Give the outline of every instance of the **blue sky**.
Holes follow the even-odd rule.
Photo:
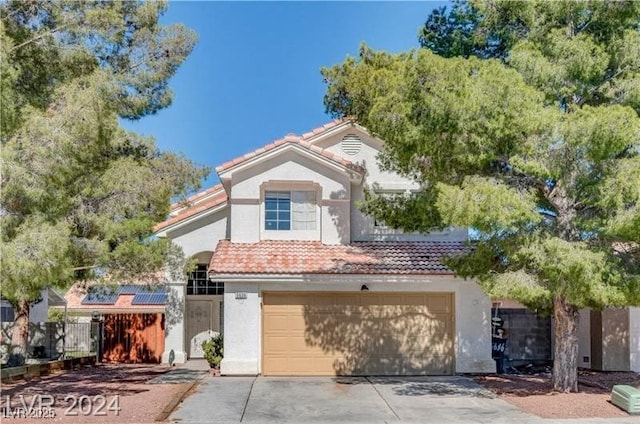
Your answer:
[[[214,167],[290,133],[301,134],[330,121],[323,104],[325,85],[320,74],[320,67],[341,63],[348,55],[355,56],[362,41],[375,49],[398,52],[418,47],[417,33],[431,10],[445,4],[434,2],[235,2],[171,1],[163,23],[183,23],[198,32],[199,42],[170,83],[174,93],[174,101],[171,107],[135,122],[123,121],[125,128],[147,135],[152,135],[161,149],[182,152],[197,163],[209,166],[213,171],[203,184],[204,189],[218,182]]]

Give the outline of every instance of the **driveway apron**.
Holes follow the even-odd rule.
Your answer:
[[[337,423],[399,423],[403,422],[432,423],[538,423],[545,421],[519,411],[513,406],[497,398],[467,377],[410,377],[402,378],[358,377],[313,378],[297,377],[276,378],[272,377],[222,377],[204,379],[193,394],[185,400],[170,417],[171,423],[281,423],[285,422],[316,423],[326,422]]]

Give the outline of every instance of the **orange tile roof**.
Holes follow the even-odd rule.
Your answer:
[[[213,274],[449,274],[454,274],[441,261],[442,257],[469,252],[465,242],[401,242],[395,241],[355,242],[349,245],[325,245],[318,241],[261,241],[257,243],[232,243],[228,240],[220,240],[210,262],[209,272]]]
[[[158,224],[154,228],[155,233],[167,227],[219,205],[224,204],[227,200],[227,195],[222,185],[219,184],[215,186],[191,196],[184,201],[176,203],[172,206],[172,211],[176,214],[164,221]]]
[[[218,184],[205,190],[198,192],[182,201],[171,204],[171,210],[179,209],[187,204],[193,203],[206,196],[215,193],[223,188],[222,184]]]
[[[365,172],[364,168],[340,156],[312,144],[307,140],[346,122],[351,122],[347,119],[337,119],[333,121],[315,129],[313,131],[306,133],[302,136],[298,136],[294,134],[289,134],[284,137],[246,154],[224,163],[216,168],[216,172],[220,173],[247,161],[252,158],[264,153],[272,150],[284,144],[293,144],[301,146],[326,158],[345,167],[361,173]]]

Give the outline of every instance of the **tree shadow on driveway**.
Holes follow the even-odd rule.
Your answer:
[[[459,397],[496,398],[497,396],[469,378],[456,376],[447,377],[435,376],[431,377],[427,376],[405,377],[387,377],[373,376],[371,377],[336,377],[333,379],[336,384],[342,384],[351,385],[358,384],[385,385],[390,385],[397,386],[392,388],[393,394],[400,396],[440,396]]]

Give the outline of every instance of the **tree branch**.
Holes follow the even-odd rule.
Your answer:
[[[62,25],[51,30],[41,34],[22,43],[12,47],[8,52],[11,52],[23,47],[47,36],[48,35],[52,35],[57,32],[58,32],[67,27],[71,25],[68,23],[63,25]]]
[[[555,214],[555,213],[543,210],[538,210],[538,213],[545,216],[553,218],[557,218],[557,214]]]
[[[92,269],[100,267],[97,265],[92,265],[90,266],[85,266],[72,268],[72,271],[76,271]]]

